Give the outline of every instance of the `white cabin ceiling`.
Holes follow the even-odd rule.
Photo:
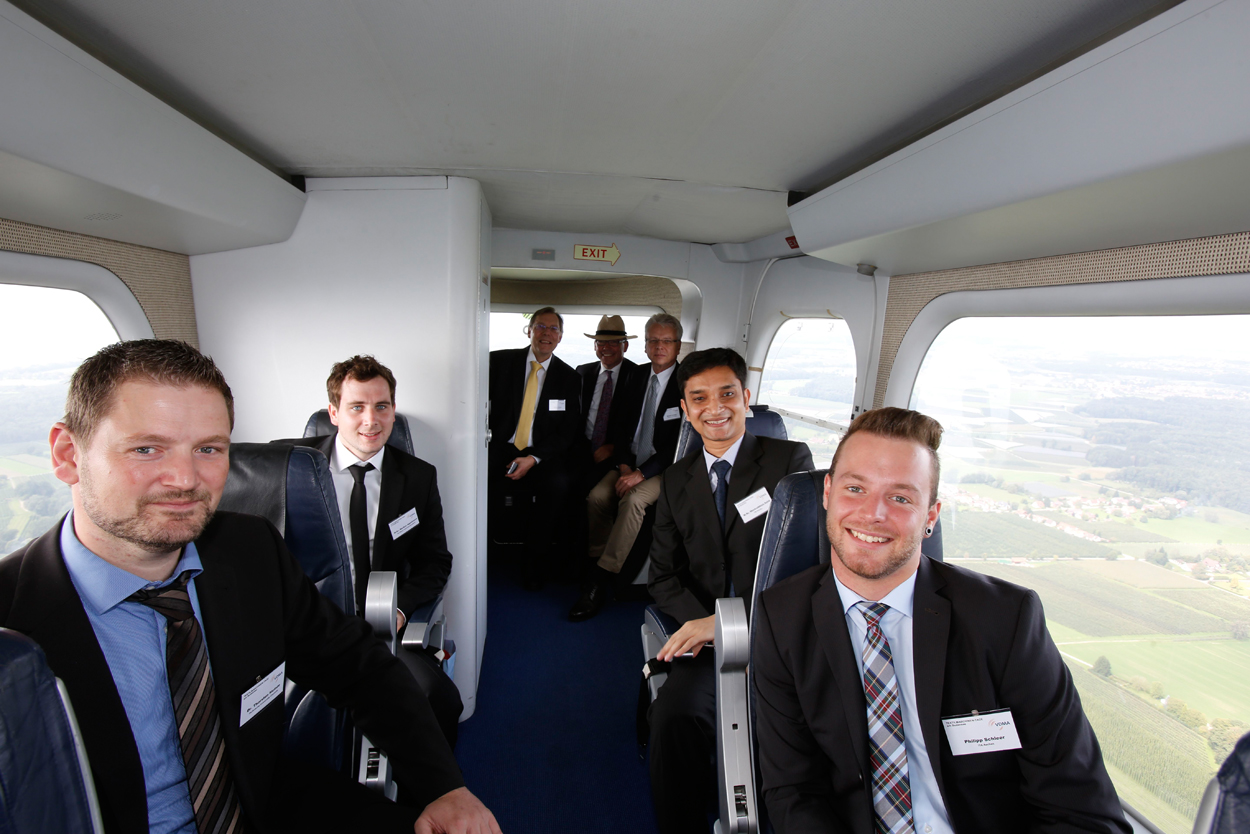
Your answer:
[[[746,241],[787,228],[787,192],[817,189],[939,123],[1008,89],[1105,34],[1175,2],[1144,0],[971,0],[818,3],[789,0],[598,0],[460,0],[456,2],[343,0],[14,0],[16,5],[160,98],[278,171],[313,177],[437,174],[470,176],[482,182],[497,227],[626,234],[711,243]]]

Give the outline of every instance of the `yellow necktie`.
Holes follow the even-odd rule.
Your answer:
[[[539,362],[532,361],[530,371],[527,380],[521,409],[521,413],[515,436],[514,444],[518,450],[523,450],[528,447],[530,434],[534,415],[539,386],[538,379],[538,373],[541,366]]]

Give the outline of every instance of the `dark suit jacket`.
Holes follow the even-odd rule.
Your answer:
[[[662,611],[682,622],[713,615],[716,598],[725,596],[727,561],[732,572],[735,592],[750,605],[757,558],[766,518],[764,514],[745,524],[733,505],[763,486],[772,496],[779,480],[790,473],[814,469],[811,453],[804,443],[745,435],[730,475],[727,508],[728,524],[722,533],[702,449],[683,458],[664,471],[650,553],[651,563],[648,589]]]
[[[1068,670],[1047,632],[1040,602],[1034,591],[922,556],[915,587],[913,630],[914,673],[919,716],[930,762],[956,832],[1130,832]],[[765,591],[755,614],[756,637],[752,658],[756,686],[759,754],[766,803],[777,832],[848,832],[870,834],[874,831],[865,698],[837,588],[828,564],[805,571]],[[1010,708],[1023,748],[953,757],[940,718]]]
[[[435,598],[445,587],[452,565],[452,557],[447,547],[442,510],[434,466],[395,447],[387,445],[383,459],[378,517],[374,533],[371,569],[396,571],[399,575],[398,604],[407,619],[418,606]],[[396,540],[391,535],[389,522],[416,508],[419,524]],[[316,447],[329,459],[333,450],[335,435],[289,440],[294,444]]]
[[[285,660],[287,678],[325,694],[331,706],[351,708],[356,725],[390,754],[398,779],[414,784],[427,779],[442,793],[463,785],[463,779],[424,695],[406,668],[373,635],[364,620],[346,615],[319,593],[288,552],[275,527],[259,517],[219,512],[196,543],[204,568],[195,581],[220,712],[222,730],[238,795],[248,820],[263,831],[271,811],[271,792],[278,772],[284,721],[283,698],[276,699],[240,728],[241,695]],[[107,831],[113,834],[148,831],[145,785],[138,751],[116,686],[59,550],[59,523],[47,533],[0,561],[0,625],[27,634],[43,647],[52,670],[68,687],[87,749]]]
[[[548,367],[535,411],[532,433],[533,445],[516,453],[514,457],[533,455],[546,464],[561,465],[579,437],[584,437],[581,406],[581,376],[558,357],[553,357]],[[493,447],[511,446],[508,442],[516,430],[524,397],[526,374],[525,363],[529,348],[496,350],[490,353],[489,375],[490,425]],[[564,410],[551,410],[552,400],[564,402]]]
[[[623,358],[614,377],[613,398],[609,408],[609,422],[605,443],[612,443],[615,435],[615,425],[620,419],[627,397],[623,396],[628,388],[630,379],[638,367],[636,363]],[[602,363],[598,361],[577,366],[576,370],[581,380],[581,438],[585,438],[585,425],[591,417],[590,409],[598,379],[602,369]]]
[[[650,478],[659,475],[673,463],[683,417],[680,410],[681,390],[677,383],[678,372],[680,363],[676,363],[654,413],[653,442],[654,454],[639,468],[645,477]],[[637,366],[628,381],[624,396],[622,418],[616,425],[616,432],[612,436],[614,444],[613,463],[636,467],[635,457],[630,449],[640,421],[651,374],[651,364]],[[678,413],[674,419],[665,419],[665,414],[676,407]]]

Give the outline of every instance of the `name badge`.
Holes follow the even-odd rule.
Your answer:
[[[767,513],[771,503],[771,499],[766,488],[761,487],[760,489],[734,504],[743,522],[749,522],[762,515]]]
[[[285,681],[285,662],[283,662],[254,686],[245,692],[242,697],[240,722],[240,726],[244,725],[266,706],[283,693]]]
[[[1021,745],[1010,709],[1004,709],[995,711],[941,719],[954,756],[987,752],[1020,749]]]
[[[681,416],[680,407],[671,407],[666,410],[663,415],[663,420],[665,421],[678,420]]]
[[[414,507],[407,512],[388,523],[392,539],[396,540],[404,534],[418,525],[420,521]]]
[[[549,399],[549,411],[565,411],[566,409],[565,405],[566,401],[563,399]]]

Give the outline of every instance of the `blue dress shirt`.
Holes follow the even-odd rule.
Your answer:
[[[88,550],[76,537],[70,512],[63,524],[59,540],[64,560],[113,677],[139,751],[145,781],[150,832],[156,834],[197,834],[166,671],[166,618],[144,604],[122,601],[139,589],[166,587],[186,570],[197,576],[203,569],[194,543],[188,543],[170,580],[154,584],[109,563]],[[195,585],[193,580],[187,585],[193,612],[204,630]]]
[[[879,601],[891,609],[880,621],[880,626],[889,644],[901,701],[915,834],[954,834],[930,761],[922,730],[919,722],[915,683],[913,645],[913,604],[916,573],[910,577]],[[859,603],[865,599],[848,588],[834,575],[853,645],[862,688],[863,668],[863,649],[867,632],[867,624]]]

